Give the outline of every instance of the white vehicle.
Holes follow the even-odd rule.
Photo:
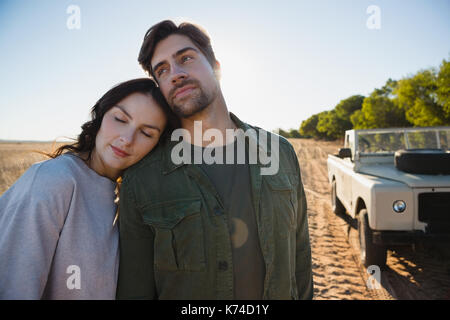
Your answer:
[[[389,246],[411,244],[423,237],[443,236],[445,240],[450,234],[450,127],[431,127],[427,128],[407,128],[352,130],[346,131],[344,148],[340,149],[338,155],[329,155],[327,160],[329,181],[331,185],[332,210],[337,214],[347,214],[358,220],[358,229],[362,264],[366,266],[377,265],[381,268],[386,265],[386,250]]]

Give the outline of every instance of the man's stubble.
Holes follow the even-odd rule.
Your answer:
[[[216,98],[218,93],[218,89],[216,86],[213,91],[209,94],[205,92],[197,81],[191,81],[193,80],[182,83],[174,90],[178,88],[188,84],[196,84],[195,92],[189,97],[177,103],[172,99],[170,100],[169,104],[175,114],[180,118],[188,118],[206,109]]]

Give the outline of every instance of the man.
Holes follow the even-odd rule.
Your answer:
[[[139,163],[125,172],[120,195],[120,261],[117,297],[121,299],[312,299],[313,293],[311,258],[305,196],[296,154],[287,140],[242,122],[233,114],[229,112],[219,84],[220,65],[216,60],[208,36],[198,27],[189,23],[183,23],[178,26],[171,21],[163,21],[148,29],[139,56],[139,62],[158,84],[168,103],[181,120],[183,142],[164,141]],[[227,161],[208,162],[198,161],[197,155],[215,154],[225,154]],[[209,139],[198,140],[198,135],[205,137],[208,130],[215,130],[215,143],[206,145]],[[264,173],[269,155],[277,170]],[[183,148],[183,161],[174,160],[180,143]],[[266,160],[250,161],[252,156],[266,152]],[[238,147],[240,137],[245,141],[244,149]],[[271,145],[267,145],[264,134],[270,137]],[[230,137],[230,133],[245,132],[244,136],[237,134]],[[260,135],[251,134],[258,130]]]

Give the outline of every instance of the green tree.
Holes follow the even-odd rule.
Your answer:
[[[302,121],[300,128],[300,134],[305,137],[311,138],[313,137],[317,138],[319,136],[319,132],[317,131],[318,115],[319,114],[314,114],[314,115],[310,117],[306,120]]]
[[[353,128],[353,125],[351,121],[351,116],[356,112],[362,109],[362,105],[365,97],[360,95],[355,95],[340,101],[338,105],[334,109],[337,119],[330,118],[330,120],[334,121],[335,127],[330,130],[333,132],[333,136],[337,138],[343,137],[345,135],[345,131]]]
[[[394,92],[397,96],[396,101],[405,114],[407,120],[415,126],[436,126],[448,124],[450,119],[446,115],[443,105],[439,103],[438,94],[438,78],[437,71],[434,68],[420,71],[414,76],[400,80],[397,87]],[[444,69],[443,76],[442,82],[445,82],[445,71]],[[441,100],[445,100],[445,91],[443,96],[441,93]],[[444,91],[447,90],[440,88]]]
[[[290,137],[293,138],[302,138],[302,136],[299,131],[300,130],[294,129],[290,129],[289,132]]]
[[[398,106],[393,98],[395,98],[395,91],[398,85],[398,81],[388,79],[386,83],[382,88],[374,90],[369,97],[367,97],[363,100],[362,109],[354,112],[350,119],[355,129],[383,128],[394,127],[399,127],[412,126],[406,119],[403,110]]]
[[[352,124],[350,121],[350,116],[356,111],[361,109],[365,97],[360,95],[355,95],[340,101],[338,105],[336,106],[334,110],[336,111],[337,116],[343,120],[347,122],[347,127],[351,128]]]
[[[442,106],[445,118],[447,119],[447,124],[449,124],[450,114],[450,62],[445,60],[441,64],[439,73],[437,77],[437,99],[438,103]]]
[[[328,138],[326,132],[323,132],[318,130],[318,126],[319,118],[324,116],[329,111],[324,111],[322,112],[314,115],[302,122],[300,129],[300,134],[305,137],[310,137],[318,139]]]
[[[390,78],[389,78],[383,87],[379,89],[378,88],[374,89],[373,94],[377,96],[381,96],[386,97],[391,99],[394,98],[394,92],[398,85],[398,81],[397,80],[393,80]]]
[[[360,95],[355,95],[340,101],[333,110],[319,113],[314,115],[302,122],[299,131],[302,136],[306,137],[334,139],[343,137],[345,131],[353,128],[358,129],[396,127],[450,125],[450,61],[443,60],[439,72],[434,68],[420,71],[410,77],[399,80],[388,79],[383,87],[374,89],[368,98]]]
[[[330,110],[332,111],[327,111],[320,114],[318,119],[317,130],[321,133],[328,139],[337,139],[343,137],[345,130],[343,129],[345,125],[345,121],[338,117],[335,110]]]

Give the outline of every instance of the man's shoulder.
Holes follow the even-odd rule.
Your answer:
[[[264,135],[268,138],[267,141],[272,141],[272,139],[277,139],[282,152],[291,152],[294,150],[292,144],[284,137],[275,133],[271,132],[268,131],[260,127],[256,126],[246,123],[250,128],[255,130],[255,131],[259,132],[259,136]]]
[[[163,143],[158,143],[158,145],[146,155],[138,162],[127,169],[126,169],[124,173],[123,178],[128,180],[141,175],[143,171],[149,171],[154,170],[161,169],[163,157],[164,150],[164,146],[165,142],[161,142]]]

